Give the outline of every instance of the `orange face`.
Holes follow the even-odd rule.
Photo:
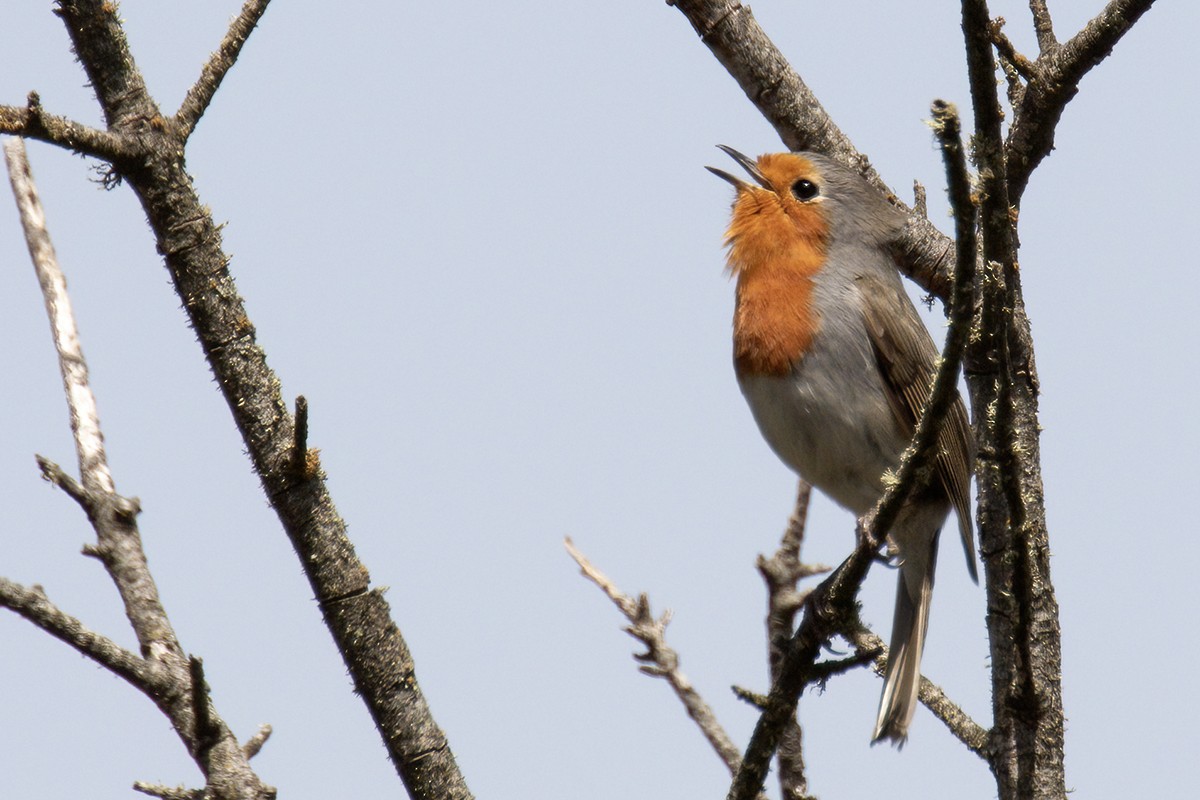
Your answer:
[[[735,368],[739,375],[759,374],[780,376],[786,375],[809,348],[820,322],[812,306],[813,278],[824,264],[829,237],[829,225],[822,206],[821,177],[814,165],[802,156],[788,153],[761,156],[757,162],[757,179],[771,188],[740,182],[727,235],[729,269],[737,278],[737,301],[734,322]]]

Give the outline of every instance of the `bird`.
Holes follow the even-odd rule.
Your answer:
[[[868,512],[883,494],[887,474],[896,470],[930,392],[939,353],[904,288],[889,247],[907,218],[859,174],[816,152],[771,153],[753,160],[730,147],[719,145],[752,178],[752,183],[715,167],[706,168],[736,188],[726,239],[728,270],[736,280],[733,322],[733,359],[735,376],[763,438],[780,459],[799,476],[858,517]],[[935,477],[905,503],[887,536],[899,562],[890,649],[872,741],[904,746],[915,710],[932,593],[939,532],[954,509],[970,576],[977,583],[969,492],[975,452],[965,406],[957,392],[936,436]]]

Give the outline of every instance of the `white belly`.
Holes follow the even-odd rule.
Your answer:
[[[903,437],[887,400],[874,359],[865,351],[850,364],[829,365],[823,352],[809,352],[800,368],[787,377],[747,376],[738,381],[761,432],[773,451],[804,479],[859,516],[871,508],[883,491],[882,476],[887,469],[895,469],[908,439]]]

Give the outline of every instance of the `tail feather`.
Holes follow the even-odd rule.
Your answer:
[[[908,728],[915,712],[920,678],[920,663],[926,635],[932,593],[934,558],[905,559],[900,569],[889,655],[876,725],[872,739],[873,743],[886,739],[901,747],[906,740]]]

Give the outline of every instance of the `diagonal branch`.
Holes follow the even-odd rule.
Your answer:
[[[56,0],[57,11],[68,32],[78,61],[85,71],[110,131],[145,132],[161,119],[158,108],[149,95],[143,78],[135,62],[122,26],[117,5],[109,0]]]
[[[155,663],[141,658],[107,638],[90,630],[78,619],[64,612],[48,599],[41,587],[28,588],[0,576],[0,604],[109,670],[152,698],[168,686],[166,674],[160,671]]]
[[[194,85],[190,88],[175,117],[180,136],[185,140],[190,136],[199,120],[211,102],[225,76],[235,63],[245,42],[265,12],[270,0],[246,0],[242,10],[232,22],[223,40],[203,68],[201,74]]]
[[[81,474],[78,484],[50,461],[39,458],[45,477],[61,486],[84,508],[97,536],[97,544],[86,552],[101,559],[117,588],[138,641],[144,666],[137,669],[121,652],[114,653],[92,634],[77,629],[77,622],[60,613],[42,596],[17,593],[15,585],[8,584],[18,611],[47,630],[94,657],[102,655],[113,662],[112,670],[129,679],[150,674],[156,681],[133,681],[164,713],[205,776],[207,795],[217,800],[267,800],[275,795],[274,789],[263,784],[249,766],[247,755],[211,705],[196,658],[186,658],[162,605],[143,550],[137,525],[138,501],[118,495],[108,467],[96,405],[63,274],[57,262],[22,140],[18,138],[4,143],[6,161],[32,260],[42,289],[61,368]]]
[[[303,566],[326,623],[385,744],[394,767],[413,797],[464,800],[471,797],[443,731],[436,723],[418,683],[411,655],[381,590],[371,588],[369,572],[357,556],[332,499],[314,448],[307,451],[303,475],[295,470],[295,423],[280,393],[281,382],[270,366],[229,268],[230,261],[210,210],[201,203],[185,167],[184,144],[178,126],[163,119],[135,64],[113,3],[106,0],[58,0],[59,10],[111,130],[129,131],[146,140],[147,153],[135,163],[120,166],[119,175],[138,197],[181,302],[229,408],[263,488]],[[185,124],[202,110],[216,82],[201,87],[182,111]],[[211,78],[223,72],[215,64]]]
[[[1052,18],[1045,0],[1029,0],[1030,9],[1036,36],[1040,51],[1044,53],[1058,44],[1054,32]]]
[[[653,617],[645,593],[636,599],[621,592],[609,578],[591,564],[568,537],[563,544],[586,578],[598,586],[613,602],[630,623],[624,630],[647,647],[647,652],[634,657],[644,665],[639,668],[645,674],[665,679],[683,704],[688,715],[695,722],[710,745],[732,773],[736,772],[740,763],[740,752],[718,721],[710,706],[705,702],[689,680],[680,670],[678,653],[665,642],[665,628],[670,619],[670,611],[657,620]]]
[[[1059,47],[1052,61],[1051,73],[1061,80],[1076,82],[1108,56],[1119,41],[1150,7],[1155,0],[1111,0],[1107,6],[1084,26],[1076,35]]]
[[[126,136],[91,127],[63,117],[46,113],[42,106],[38,92],[30,92],[24,108],[6,105],[0,106],[0,132],[55,144],[76,153],[111,162],[131,158],[137,154],[137,143]]]
[[[1077,93],[1081,79],[1108,56],[1117,43],[1150,7],[1155,0],[1112,0],[1099,14],[1087,23],[1081,31],[1065,43],[1042,48],[1042,53],[1035,63],[1039,74],[1039,80],[1030,81],[1014,119],[1005,144],[1005,154],[1009,175],[1009,193],[1014,203],[1018,205],[1032,173],[1053,148],[1055,129],[1066,106]]]
[[[59,267],[21,138],[4,143],[5,155],[27,242],[42,291],[59,360],[80,469],[82,495],[71,494],[83,504],[97,530],[97,550],[116,585],[144,656],[169,660],[183,655],[148,569],[135,522],[137,502],[118,495],[107,462],[96,404],[63,272]]]

